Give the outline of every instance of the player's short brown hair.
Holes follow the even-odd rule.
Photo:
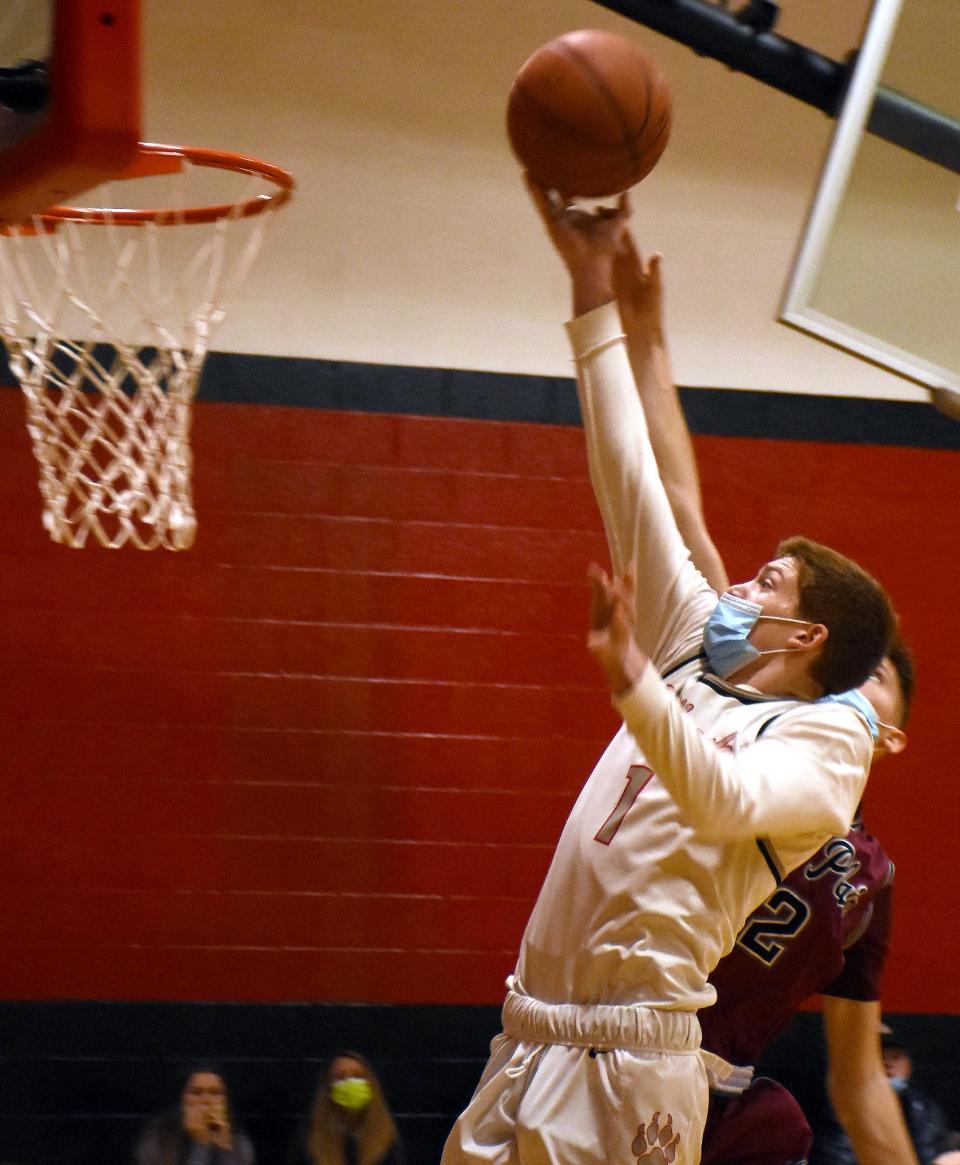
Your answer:
[[[886,652],[886,656],[897,675],[901,700],[897,727],[903,729],[908,721],[915,687],[915,667],[912,655],[898,628],[894,633]]]
[[[887,652],[896,624],[896,618],[888,596],[879,583],[853,561],[831,549],[801,536],[795,536],[782,541],[776,551],[777,557],[789,556],[795,560],[798,568],[799,614],[804,619],[824,624],[830,632],[810,671],[811,678],[823,688],[824,694],[833,694],[860,687]]]

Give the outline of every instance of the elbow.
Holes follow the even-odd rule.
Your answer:
[[[826,802],[817,807],[810,805],[807,810],[810,832],[822,835],[822,843],[833,837],[844,837],[850,829],[854,814],[853,808],[848,810],[840,803]]]
[[[850,829],[855,815],[855,807],[847,814],[840,812],[832,812],[828,814],[829,819],[825,824],[825,829],[829,837],[842,837],[846,835]]]

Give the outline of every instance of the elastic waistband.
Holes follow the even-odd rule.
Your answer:
[[[510,990],[507,994],[502,1013],[503,1031],[514,1038],[528,1041],[575,1045],[599,1049],[616,1048],[671,1052],[698,1052],[702,1033],[694,1011],[670,1011],[638,1006],[559,1004],[550,1004]]]

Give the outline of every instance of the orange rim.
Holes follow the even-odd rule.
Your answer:
[[[227,217],[251,217],[279,207],[289,200],[295,185],[292,175],[281,168],[255,158],[231,152],[195,147],[140,143],[136,159],[128,168],[108,180],[114,181],[176,173],[182,169],[185,161],[197,166],[260,176],[273,184],[276,189],[243,202],[226,203],[180,208],[111,209],[74,206],[53,206],[32,218],[31,223],[39,221],[49,230],[66,221],[103,225],[109,224],[137,226],[152,223],[163,226],[214,222]]]

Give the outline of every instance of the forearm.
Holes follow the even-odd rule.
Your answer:
[[[672,502],[671,487],[699,500],[700,494],[698,474],[691,441],[674,383],[665,335],[657,328],[654,335],[639,336],[632,330],[628,317],[624,317],[628,356],[638,393],[645,413],[653,451]]]
[[[702,638],[702,627],[717,598],[693,568],[669,505],[650,444],[645,418],[632,376],[616,305],[611,303],[567,324],[571,345],[577,364],[577,378],[591,480],[603,520],[615,574],[621,575],[631,565],[636,564],[636,634],[641,645],[660,668],[680,651],[696,650]]]
[[[830,1066],[827,1079],[828,1094],[837,1116],[847,1131],[860,1165],[919,1165],[899,1102],[886,1077],[880,1046],[881,1006],[879,1000],[865,1001],[824,995],[823,1002],[824,1027]]]
[[[666,339],[660,327],[655,328],[652,335],[638,336],[626,319],[628,356],[646,419],[652,448],[679,532],[696,566],[715,590],[721,593],[727,589],[729,582],[722,559],[709,534],[703,514],[699,475],[693,445],[673,378]]]
[[[875,1070],[862,1078],[853,1092],[848,1087],[838,1088],[830,1081],[829,1088],[831,1102],[852,1143],[859,1165],[919,1165],[903,1116],[901,1106],[880,1065]]]
[[[759,836],[782,837],[809,833],[826,836],[846,832],[865,784],[866,758],[858,753],[853,722],[818,723],[814,734],[805,723],[795,725],[792,734],[779,738],[771,732],[755,743],[734,751],[718,746],[701,732],[652,668],[648,665],[635,685],[615,705],[648,761],[681,809],[687,822],[708,840],[735,840]]]
[[[591,482],[607,531],[615,573],[622,574],[635,558],[633,541],[644,495],[658,488],[660,494],[659,517],[671,520],[669,508],[658,477],[642,408],[637,397],[616,304],[612,301],[573,319],[566,326],[576,366],[578,395],[583,420]]]

